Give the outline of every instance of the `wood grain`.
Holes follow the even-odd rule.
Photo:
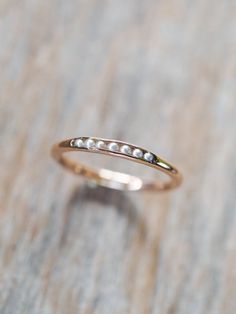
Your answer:
[[[200,0],[196,1],[152,0],[141,1],[127,0],[112,1],[78,0],[73,1],[3,0],[0,4],[0,138],[1,142],[0,197],[0,313],[81,314],[150,314],[236,314],[236,208],[235,201],[236,179],[236,57],[236,10],[235,1]],[[49,152],[52,142],[77,135],[91,135],[120,139],[149,148],[175,163],[182,169],[185,179],[183,186],[174,192],[161,194],[118,193],[88,186],[56,165],[50,158]]]

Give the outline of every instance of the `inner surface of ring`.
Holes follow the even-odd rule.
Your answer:
[[[61,155],[59,160],[65,167],[69,168],[76,174],[83,176],[93,182],[102,186],[107,187],[114,189],[121,190],[137,190],[141,189],[143,185],[143,181],[138,177],[120,172],[110,170],[102,168],[96,169],[74,160],[66,156]]]
[[[113,171],[106,169],[100,169],[99,171],[98,169],[99,177],[100,177],[98,181],[96,180],[98,184],[104,186],[115,189],[122,190],[126,189],[131,190],[138,190],[142,188],[143,183],[141,179],[135,176],[129,175],[124,173]]]

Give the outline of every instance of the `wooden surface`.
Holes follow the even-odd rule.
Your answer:
[[[193,1],[147,0],[143,1],[127,0],[112,1],[78,0],[73,1],[3,0],[0,4],[0,136],[1,140],[0,197],[0,314],[75,314],[236,314],[236,148],[236,1],[204,0]],[[57,140],[80,135],[92,135],[123,140],[152,149],[181,168],[185,178],[183,186],[174,192],[154,195],[134,193],[124,194],[86,186],[77,178],[66,172],[52,161],[49,154],[51,144]]]

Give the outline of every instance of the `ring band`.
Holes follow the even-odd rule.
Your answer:
[[[76,174],[84,177],[94,182],[99,185],[119,190],[142,190],[159,191],[168,190],[179,186],[182,181],[182,176],[176,168],[153,153],[140,147],[120,141],[91,137],[79,137],[60,142],[52,146],[52,156],[62,165]],[[127,159],[153,168],[167,174],[170,178],[166,181],[159,181],[155,179],[151,179],[150,181],[146,181],[135,176],[106,169],[95,169],[71,159],[64,155],[64,153],[73,151],[97,153]]]

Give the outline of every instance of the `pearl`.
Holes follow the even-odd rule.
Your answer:
[[[106,143],[105,145],[104,141],[99,141],[96,143],[96,147],[99,149],[105,149],[106,147]]]
[[[113,142],[108,145],[108,149],[111,151],[116,152],[119,150],[119,147],[117,143]]]
[[[149,162],[152,162],[154,158],[154,155],[152,153],[148,152],[144,154],[144,159]]]
[[[87,139],[85,143],[87,148],[90,149],[94,148],[95,146],[95,141],[92,139]]]
[[[73,145],[80,148],[83,147],[84,147],[84,143],[82,139],[77,139],[73,141]]]
[[[142,150],[138,149],[135,149],[133,152],[133,156],[137,158],[142,158],[143,157],[143,153]]]
[[[123,154],[125,154],[130,155],[132,151],[131,152],[131,148],[127,145],[123,145],[120,150]]]

